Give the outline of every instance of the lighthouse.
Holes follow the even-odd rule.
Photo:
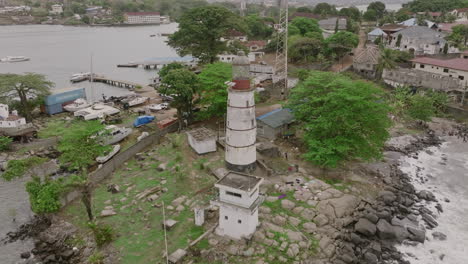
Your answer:
[[[232,71],[233,79],[228,91],[227,113],[226,124],[226,150],[225,157],[226,167],[230,170],[240,172],[249,172],[254,170],[256,166],[256,127],[255,108],[254,89],[250,84],[250,63],[248,58],[242,50],[233,61],[233,67]]]

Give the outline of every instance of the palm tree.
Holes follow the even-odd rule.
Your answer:
[[[397,64],[395,60],[395,55],[391,49],[382,48],[380,54],[379,62],[376,69],[378,78],[381,79],[382,77],[383,71],[386,69],[392,69],[396,68]]]

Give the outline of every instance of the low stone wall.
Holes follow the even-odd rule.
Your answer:
[[[164,129],[151,134],[124,151],[121,152],[116,155],[109,161],[102,165],[102,167],[93,172],[88,175],[89,180],[92,186],[95,186],[112,174],[116,170],[126,162],[137,154],[141,152],[146,148],[154,144],[159,144],[161,137],[169,133],[177,131],[179,123],[175,123]],[[77,190],[73,190],[64,194],[61,199],[62,206],[65,206],[74,200],[80,197],[81,193]]]
[[[443,76],[438,74],[434,74],[418,70],[398,68],[399,69],[387,70],[383,70],[383,78],[386,83],[394,87],[401,86],[405,86],[423,87],[440,91],[447,92],[458,91],[458,92],[462,91],[462,86],[459,79],[453,77]]]

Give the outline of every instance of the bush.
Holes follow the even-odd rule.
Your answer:
[[[10,146],[12,142],[12,139],[10,137],[0,136],[0,151],[4,151],[9,150]]]
[[[101,252],[96,251],[88,258],[88,262],[91,264],[103,264],[104,262],[104,257]]]
[[[6,171],[2,174],[2,176],[5,180],[9,181],[15,178],[23,176],[27,171],[29,169],[34,166],[44,163],[47,159],[43,158],[35,157],[31,157],[21,160],[11,160],[8,162]]]
[[[114,231],[111,226],[94,223],[89,223],[88,225],[93,232],[97,246],[100,247],[112,241],[114,237]]]
[[[40,214],[45,213],[51,213],[56,212],[60,209],[61,205],[60,201],[59,201],[63,188],[60,182],[51,180],[45,180],[45,182],[41,182],[41,179],[38,177],[34,177],[31,181],[26,184],[26,189],[29,194],[30,203],[33,212]]]

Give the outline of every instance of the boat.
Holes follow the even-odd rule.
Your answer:
[[[16,62],[29,61],[30,59],[30,58],[23,56],[7,56],[7,57],[0,59],[1,62]]]
[[[75,112],[74,111],[74,116],[78,117],[82,117],[86,120],[91,120],[100,118],[104,118],[106,116],[112,115],[116,114],[120,112],[120,110],[108,105],[100,104],[95,104],[93,106],[79,110]]]
[[[115,145],[114,145],[112,149],[108,154],[104,156],[100,156],[96,158],[96,161],[101,164],[107,162],[109,160],[120,151],[120,147],[121,148],[119,144]]]
[[[132,133],[133,129],[125,127],[120,127],[113,125],[108,125],[110,126],[106,126],[105,130],[98,133],[99,140],[98,141],[103,145],[112,145],[117,143],[121,141],[127,137]]]
[[[162,103],[160,104],[153,104],[148,106],[147,108],[151,111],[156,112],[161,110],[165,110],[169,108],[169,104],[167,103]]]
[[[86,100],[82,98],[77,98],[73,103],[66,105],[63,107],[66,111],[71,112],[75,112],[82,109],[89,107],[90,105]]]
[[[135,106],[138,105],[143,104],[148,101],[149,98],[147,97],[136,97],[131,99],[127,102],[129,107]]]
[[[76,73],[78,74],[73,74],[70,78],[70,80],[72,83],[84,81],[89,79],[91,75],[91,73]]]

